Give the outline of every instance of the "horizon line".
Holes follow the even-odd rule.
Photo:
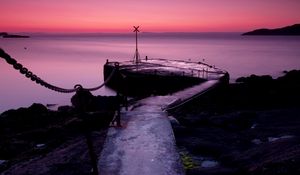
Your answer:
[[[65,35],[69,35],[86,34],[111,34],[116,35],[120,34],[124,35],[125,34],[130,34],[134,32],[21,32],[23,31],[18,32],[0,31],[0,33],[5,32],[11,34],[47,34],[51,35],[52,34]],[[245,31],[217,31],[209,32],[211,31],[191,32],[179,31],[169,32],[171,31],[164,32],[160,32],[142,31],[141,34],[211,34],[224,33],[245,33]]]

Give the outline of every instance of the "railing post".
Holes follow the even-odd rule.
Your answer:
[[[206,79],[208,79],[208,67],[206,70]]]
[[[126,75],[124,78],[124,85],[125,83],[124,88],[125,86],[124,93],[125,98],[124,96],[124,102],[122,103],[125,103],[125,110],[128,111],[128,96],[129,90],[128,86],[129,82],[128,84],[128,79]]]

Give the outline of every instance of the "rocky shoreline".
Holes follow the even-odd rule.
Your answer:
[[[92,167],[91,154],[96,157],[100,155],[101,150],[106,137],[107,130],[115,112],[116,105],[114,97],[98,97],[90,96],[93,102],[89,103],[85,102],[89,106],[84,113],[77,110],[80,109],[69,106],[60,106],[57,111],[48,110],[43,104],[34,104],[28,108],[21,108],[14,110],[8,110],[0,115],[0,174],[12,174],[16,175],[29,174],[91,174]],[[73,106],[79,105],[76,99],[77,94],[72,97]]]
[[[182,156],[182,160],[186,169],[187,175],[208,174],[208,175],[223,174],[249,174],[253,175],[260,174],[299,174],[300,156],[300,103],[299,99],[300,95],[300,71],[295,71],[285,72],[284,76],[274,79],[269,76],[253,76],[239,78],[236,83],[225,87],[221,87],[203,96],[196,101],[181,109],[173,112],[171,115],[177,119],[172,122],[179,151]]]

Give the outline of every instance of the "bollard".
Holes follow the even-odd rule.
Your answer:
[[[76,108],[75,109],[79,114],[79,115],[83,122],[83,129],[82,127],[85,136],[89,154],[90,157],[93,170],[92,174],[94,175],[98,175],[97,158],[97,157],[94,150],[93,145],[91,134],[91,131],[87,121],[88,117],[87,113],[89,106],[91,103],[92,99],[94,96],[87,90],[83,89],[81,85],[78,85],[78,88],[75,95],[71,98],[72,105]]]

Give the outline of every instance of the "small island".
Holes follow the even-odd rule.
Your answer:
[[[252,31],[241,34],[243,35],[290,35],[288,36],[295,35],[300,35],[300,24],[295,24],[293,25],[280,28],[272,29],[259,29]]]
[[[5,38],[29,38],[29,36],[23,35],[9,34],[6,32],[0,32],[0,37]]]

